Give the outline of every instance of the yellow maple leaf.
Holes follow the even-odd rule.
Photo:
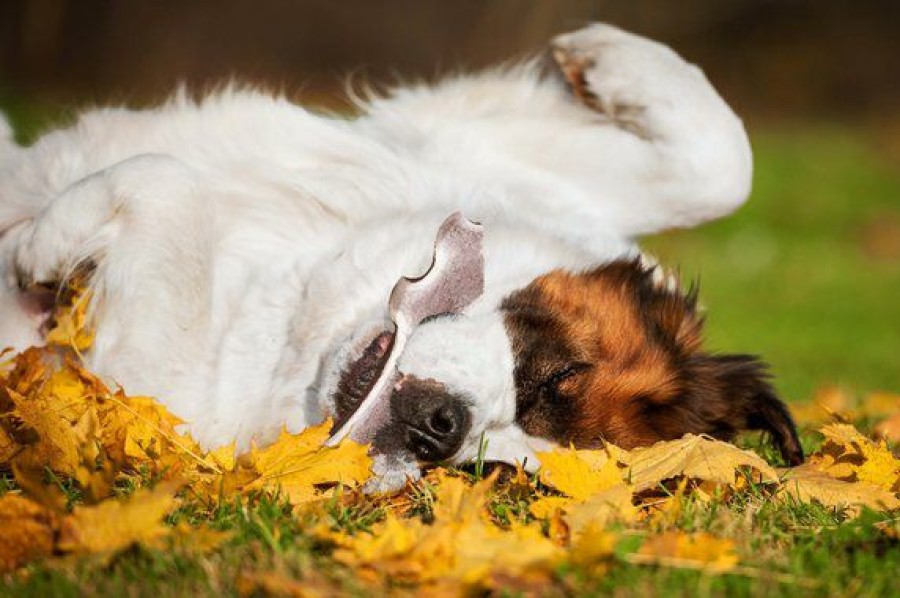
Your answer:
[[[235,442],[233,442],[210,451],[206,454],[206,459],[224,472],[230,471],[234,470],[237,464],[237,459],[235,451]]]
[[[259,477],[246,485],[247,490],[265,488],[282,490],[293,504],[297,504],[323,498],[316,486],[341,484],[348,485],[360,484],[370,479],[372,461],[368,454],[368,447],[349,440],[342,441],[337,447],[323,447],[330,431],[331,421],[325,421],[321,425],[308,428],[299,434],[293,435],[284,430],[274,443],[263,449],[255,449],[251,452],[250,460]]]
[[[9,361],[0,379],[0,385],[26,396],[36,383],[45,379],[47,372],[47,366],[45,362],[46,349],[32,347],[12,357]]]
[[[48,556],[53,552],[56,524],[56,517],[53,512],[32,501],[18,495],[6,494],[0,498],[0,527],[2,531],[0,543],[0,573],[13,570],[31,561]]]
[[[900,492],[900,459],[895,458],[884,441],[876,442],[866,437],[850,424],[833,424],[821,428],[820,432],[824,435],[826,440],[821,450],[810,457],[809,462],[831,476],[844,481],[859,481],[871,483],[891,492]]]
[[[514,525],[506,530],[496,527],[485,514],[488,493],[495,478],[470,486],[460,478],[443,476],[437,494],[433,524],[427,525],[416,519],[401,519],[392,513],[382,522],[373,527],[371,534],[360,534],[350,537],[339,534],[328,535],[340,548],[334,556],[344,563],[372,571],[386,578],[432,583],[453,581],[469,585],[485,584],[491,575],[500,573],[514,575],[524,572],[548,572],[562,556],[562,550],[542,534],[537,526]]]
[[[596,493],[623,483],[623,473],[615,456],[623,453],[612,446],[610,449],[591,450],[561,449],[538,453],[537,456],[540,461],[539,478],[542,483],[553,487],[576,500],[585,500]]]
[[[813,462],[789,469],[778,495],[782,497],[788,497],[801,502],[809,502],[814,500],[828,507],[850,507],[850,514],[859,514],[861,505],[877,510],[890,510],[900,508],[900,500],[892,493],[879,486],[867,482],[839,480],[822,471]]]
[[[675,530],[650,537],[644,542],[638,552],[628,559],[639,563],[653,563],[671,567],[700,569],[720,573],[733,569],[739,561],[733,540],[720,538],[704,533],[688,534]]]
[[[556,496],[542,496],[532,502],[529,506],[529,512],[535,517],[541,519],[548,519],[558,511],[565,511],[566,508],[576,503],[576,501],[570,497]]]
[[[569,559],[574,563],[584,567],[590,567],[594,575],[603,574],[614,556],[616,546],[620,538],[618,534],[601,529],[595,526],[590,526],[573,542],[568,554]]]
[[[627,454],[628,478],[638,492],[655,487],[664,480],[681,476],[730,485],[735,485],[739,468],[750,467],[760,474],[762,480],[777,482],[778,476],[774,469],[755,453],[743,450],[731,444],[703,436],[688,434],[681,439],[657,443],[647,448],[636,449]]]
[[[52,320],[54,325],[45,336],[46,345],[73,348],[77,354],[92,347],[94,339],[94,331],[89,327],[88,314],[91,298],[91,293],[86,287],[71,289],[72,297],[71,302],[58,306],[53,315]]]
[[[453,542],[453,560],[454,566],[449,576],[468,584],[480,584],[492,574],[502,574],[512,576],[520,575],[525,572],[535,573],[539,570],[549,570],[564,554],[559,547],[541,533],[540,528],[534,525],[513,525],[510,529],[502,530],[491,524],[485,523],[474,523],[460,527]]]
[[[170,477],[204,465],[200,449],[189,436],[180,434],[175,427],[182,423],[155,400],[145,397],[127,397],[121,390],[113,394],[101,380],[70,359],[53,369],[48,368],[36,351],[29,350],[14,358],[13,367],[0,382],[0,391],[5,399],[0,406],[0,463],[16,463],[25,467],[47,467],[59,474],[77,479],[84,487],[93,486],[101,490],[93,467],[99,462],[119,468],[147,465],[155,472],[166,471]]]
[[[566,520],[573,538],[577,538],[591,529],[600,530],[607,528],[613,521],[626,522],[634,522],[638,516],[638,509],[632,504],[633,488],[623,484],[608,489],[593,496],[585,502],[569,507],[566,514]]]
[[[60,528],[58,547],[60,551],[78,554],[114,552],[137,543],[154,541],[170,532],[171,528],[164,526],[163,517],[176,506],[175,493],[180,485],[172,482],[161,484],[151,490],[140,490],[125,501],[109,499],[94,506],[76,506],[72,514],[63,518]]]
[[[3,416],[7,423],[14,421],[17,429],[21,432],[17,440],[19,446],[14,456],[14,462],[27,467],[47,467],[60,474],[75,478],[83,477],[82,467],[84,463],[83,449],[93,441],[93,434],[96,427],[96,419],[86,406],[80,409],[76,419],[69,419],[63,413],[64,409],[54,405],[51,397],[45,395],[31,398],[23,396],[14,391],[7,389],[13,408]],[[70,416],[75,416],[77,411],[70,409],[65,409]]]

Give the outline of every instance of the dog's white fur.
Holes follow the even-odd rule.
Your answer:
[[[206,446],[268,438],[284,424],[296,431],[325,417],[340,371],[374,333],[385,328],[388,292],[399,276],[420,274],[427,266],[436,229],[446,215],[458,209],[486,227],[486,294],[461,317],[438,319],[419,328],[399,363],[401,371],[439,380],[473,399],[473,432],[455,459],[472,458],[482,432],[489,438],[489,458],[521,459],[535,443],[516,428],[511,348],[497,307],[504,296],[554,268],[580,269],[636,252],[635,237],[668,228],[691,226],[729,213],[748,197],[752,154],[742,124],[698,70],[666,47],[606,25],[595,25],[555,40],[555,45],[588,66],[584,77],[602,112],[590,109],[572,95],[560,77],[541,74],[533,63],[401,89],[364,104],[356,120],[322,117],[267,93],[229,89],[196,103],[181,95],[153,110],[102,109],[84,113],[73,127],[48,133],[30,148],[16,147],[4,122],[0,126],[0,343],[22,348],[40,342],[38,314],[17,289],[20,281],[58,280],[85,258],[97,263],[94,279],[96,340],[87,365],[134,393],[153,394],[189,423],[190,431]]]

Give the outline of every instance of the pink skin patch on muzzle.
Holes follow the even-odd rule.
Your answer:
[[[482,295],[484,290],[483,226],[465,218],[459,211],[450,215],[441,225],[436,236],[432,264],[425,274],[417,278],[401,278],[395,285],[389,298],[389,312],[395,328],[391,349],[379,376],[369,392],[352,415],[327,441],[326,446],[334,446],[347,437],[364,444],[372,441],[377,431],[389,422],[390,414],[390,399],[394,386],[400,379],[397,364],[407,341],[417,326],[427,319],[441,315],[459,313]]]

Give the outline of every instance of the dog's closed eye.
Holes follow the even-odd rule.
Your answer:
[[[580,377],[582,373],[589,369],[590,365],[585,363],[575,362],[564,366],[558,369],[548,377],[542,385],[542,388],[549,394],[551,398],[558,399],[564,398],[570,396],[577,389]]]

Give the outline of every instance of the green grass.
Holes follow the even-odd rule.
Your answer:
[[[846,520],[843,514],[817,505],[772,502],[763,488],[752,488],[728,500],[718,500],[708,504],[691,497],[683,498],[680,516],[652,532],[667,528],[707,532],[736,541],[742,564],[736,572],[718,575],[694,570],[632,564],[631,557],[643,541],[646,529],[623,533],[614,555],[602,573],[570,564],[559,566],[552,585],[544,586],[541,593],[552,595],[681,596],[896,596],[896,571],[900,570],[900,545],[876,528],[886,515],[868,511],[856,520]],[[169,517],[171,521],[206,522],[216,529],[232,531],[232,539],[207,556],[176,547],[169,550],[131,549],[110,560],[98,557],[31,567],[0,582],[0,596],[149,596],[160,598],[179,596],[237,596],[242,580],[267,572],[353,595],[379,594],[354,577],[353,572],[329,559],[330,549],[319,542],[309,530],[319,522],[344,532],[364,533],[384,512],[362,507],[347,507],[333,500],[320,515],[296,515],[281,498],[263,495],[247,498],[236,498],[210,509],[189,502]],[[502,482],[490,503],[494,517],[524,517],[523,497],[510,493]],[[428,518],[427,508],[416,515]]]
[[[895,254],[890,235],[900,235],[900,173],[890,171],[863,135],[848,130],[807,127],[791,131],[759,134],[755,139],[757,170],[753,199],[734,217],[699,229],[668,234],[648,241],[647,246],[667,264],[679,265],[684,277],[701,277],[703,302],[708,309],[710,345],[719,351],[759,353],[773,363],[777,385],[788,399],[806,398],[820,385],[838,383],[857,390],[882,389],[900,391],[900,255]],[[640,533],[626,537],[614,560],[602,575],[570,565],[561,568],[548,594],[638,596],[897,596],[900,546],[874,527],[886,517],[872,512],[849,522],[843,514],[816,505],[778,503],[753,490],[708,505],[688,497],[675,528],[707,531],[736,540],[743,569],[735,574],[716,575],[690,570],[632,564],[628,557],[640,543]],[[238,497],[210,508],[189,501],[170,517],[172,522],[208,523],[212,528],[231,531],[234,537],[211,554],[199,554],[175,547],[167,551],[136,548],[107,561],[97,558],[30,566],[23,572],[0,579],[0,596],[229,596],[238,594],[241,576],[270,572],[353,595],[371,595],[374,591],[337,563],[311,533],[312,526],[323,523],[348,533],[364,533],[385,514],[377,504],[347,505],[334,501],[318,516],[298,515],[278,496]],[[492,503],[493,514],[500,523],[527,517],[527,499],[501,486]],[[12,110],[22,138],[32,138],[42,122],[40,112],[22,104]],[[434,497],[427,487],[414,497],[413,513],[427,520]],[[0,494],[14,488],[8,478],[0,477]],[[468,475],[482,476],[482,464],[468,470]],[[766,454],[754,437],[744,441]],[[803,442],[808,448],[817,441],[807,434]]]
[[[707,307],[709,345],[720,351],[757,353],[773,363],[777,386],[789,400],[806,399],[819,385],[838,384],[860,391],[880,389],[900,392],[900,239],[900,169],[891,170],[861,135],[844,129],[806,128],[788,132],[759,134],[755,137],[756,173],[752,199],[734,216],[698,229],[668,234],[650,240],[644,245],[666,264],[679,266],[684,277],[701,279],[701,302]]]

